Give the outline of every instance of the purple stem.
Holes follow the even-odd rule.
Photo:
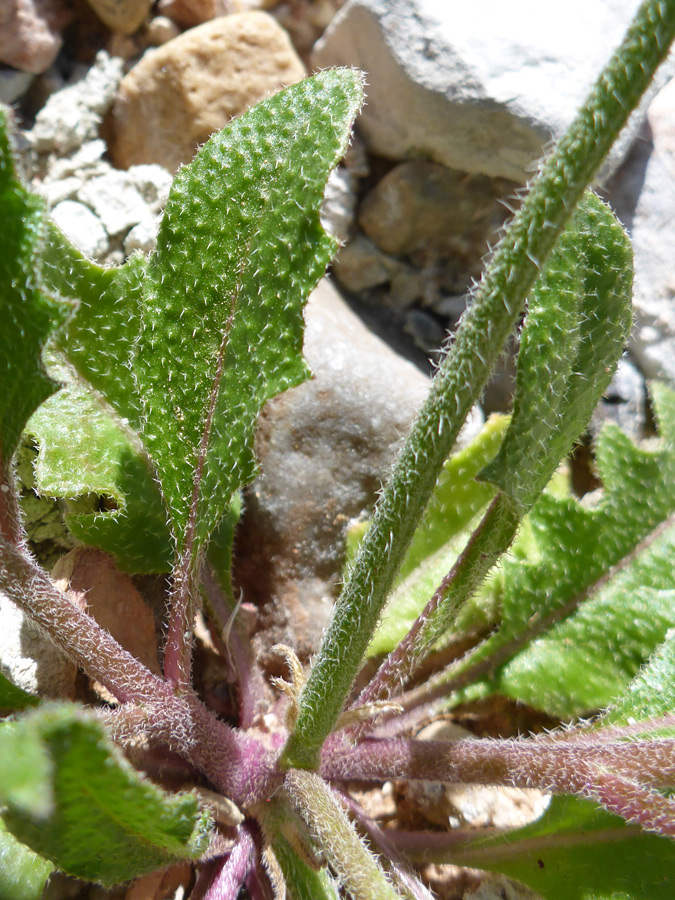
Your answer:
[[[144,665],[125,649],[89,615],[76,607],[67,595],[57,589],[46,573],[26,554],[0,538],[0,589],[38,625],[65,655],[84,670],[89,676],[103,684],[120,702],[166,702],[174,696],[169,686],[160,678],[152,674]]]
[[[26,555],[0,538],[0,589],[43,629],[60,650],[94,679],[100,681],[123,703],[133,702],[143,704],[145,716],[143,731],[162,740],[169,748],[183,755],[208,776],[220,791],[241,807],[265,797],[272,784],[281,783],[281,777],[274,773],[274,759],[256,739],[234,731],[206,708],[192,691],[177,695],[172,686],[153,674],[90,616],[77,608],[66,595],[57,589],[42,570]]]
[[[244,822],[239,828],[234,846],[228,857],[217,861],[217,865],[210,884],[204,896],[204,900],[236,900],[243,885],[253,865],[256,850],[254,841],[249,829]]]
[[[240,715],[239,726],[244,729],[251,727],[255,717],[265,698],[265,685],[262,673],[258,665],[252,645],[239,622],[235,620],[230,630],[225,650],[230,656],[238,681],[240,700]],[[222,629],[227,624],[229,617],[233,612],[229,610],[224,602],[217,581],[210,566],[206,565],[203,572],[202,585]]]
[[[604,803],[593,787],[602,783],[602,777],[609,770],[623,778],[643,781],[654,786],[675,786],[675,740],[641,741],[606,741],[601,739],[557,744],[552,737],[515,740],[464,740],[453,742],[409,740],[367,740],[354,747],[338,743],[328,746],[322,762],[320,773],[329,780],[365,780],[416,779],[447,782],[463,782],[504,785],[586,796],[596,796]]]
[[[656,832],[665,836],[675,837],[675,801],[611,772],[604,772],[598,776],[588,790],[586,796],[599,802],[605,809],[620,816],[629,822],[640,825],[643,829]]]

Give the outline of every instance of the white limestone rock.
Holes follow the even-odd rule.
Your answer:
[[[76,668],[56,648],[52,642],[30,622],[24,614],[10,599],[0,592],[0,672],[14,684],[30,694],[53,698],[72,698],[74,694]]]
[[[373,152],[395,159],[425,156],[455,169],[524,181],[549,140],[561,136],[608,57],[621,38],[640,0],[574,0],[554,6],[535,0],[512,0],[508,3],[480,0],[462,4],[438,0],[348,0],[315,48],[312,60],[315,66],[354,65],[367,72],[367,103],[357,125]],[[633,126],[613,150],[611,164],[619,162],[640,119],[634,116]]]
[[[98,130],[103,116],[111,104],[123,73],[123,59],[109,56],[105,51],[99,51],[95,63],[79,81],[54,93],[37,115],[34,127],[27,135],[33,149],[39,153],[55,153],[62,156],[72,152],[86,142],[98,138]]]
[[[65,200],[52,209],[51,216],[70,240],[79,248],[84,255],[96,259],[101,259],[106,255],[108,248],[108,235],[100,220],[88,207],[81,203],[71,200]]]

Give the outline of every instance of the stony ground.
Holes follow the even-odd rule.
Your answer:
[[[322,66],[355,65],[367,72],[368,98],[351,150],[329,183],[323,217],[344,246],[308,305],[306,353],[316,379],[271,402],[260,425],[259,450],[264,476],[250,487],[238,545],[236,577],[256,618],[259,652],[279,641],[297,647],[304,660],[315,650],[341,575],[345,526],[369,509],[403,434],[426,392],[437,348],[462,315],[467,291],[544,147],[563,132],[638,2],[590,0],[565,4],[552,28],[522,0],[506,4],[477,0],[463,8],[438,0],[159,0],[9,0],[0,11],[0,98],[15,107],[26,174],[46,199],[56,220],[85,253],[106,264],[117,264],[135,250],[151,251],[173,174],[209,135],[259,100]],[[612,418],[635,438],[649,430],[646,378],[675,379],[674,252],[675,240],[675,84],[667,84],[671,64],[620,142],[597,184],[632,235],[636,253],[635,330],[612,386],[594,418],[588,443],[602,421]],[[472,820],[476,827],[513,822],[526,798],[488,795],[402,797],[391,789],[363,799],[385,821],[411,805],[431,823]],[[189,895],[190,871],[179,867],[160,880],[143,879],[112,892],[56,878],[46,892],[49,899],[114,897],[126,900],[179,900]],[[442,897],[523,897],[511,886],[466,873],[428,872]],[[507,408],[513,366],[507,358],[466,428],[474,434],[486,412]],[[508,709],[491,709],[482,718],[501,733],[519,727]],[[593,486],[591,455],[580,450],[575,481],[582,491]],[[203,682],[209,682],[208,648],[202,649]]]

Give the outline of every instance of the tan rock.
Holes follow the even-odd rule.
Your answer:
[[[221,17],[190,30],[159,48],[148,52],[122,81],[112,112],[113,140],[111,150],[115,165],[121,168],[143,163],[157,163],[172,171],[191,160],[197,147],[233,118],[267,96],[303,78],[305,71],[286,34],[271,16],[259,11]]]
[[[94,10],[103,23],[113,30],[125,35],[131,34],[138,29],[145,20],[152,4],[152,0],[88,0],[89,4]]]
[[[38,74],[44,72],[52,63],[60,50],[62,43],[60,32],[70,19],[71,14],[67,5],[61,0],[3,0],[0,4],[0,62],[14,67],[22,71]]]
[[[191,27],[205,22],[222,15],[241,12],[270,9],[278,4],[281,0],[160,0],[158,7],[161,14],[170,18],[184,27]]]

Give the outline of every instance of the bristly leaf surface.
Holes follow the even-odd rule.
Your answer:
[[[0,331],[0,457],[7,463],[16,449],[25,423],[37,406],[57,390],[57,386],[47,375],[41,360],[42,348],[52,333],[66,318],[72,307],[51,297],[44,292],[35,274],[44,234],[44,203],[39,197],[28,191],[16,173],[9,133],[8,111],[0,106],[0,248],[0,320],[2,324]]]
[[[526,884],[548,900],[671,900],[673,887],[672,877],[675,870],[675,848],[669,839],[641,832],[634,826],[628,826],[618,817],[597,809],[592,802],[569,797],[555,797],[543,817],[533,824],[506,834],[476,840],[467,846],[455,848],[447,857],[455,864],[473,866],[503,873]]]
[[[488,666],[495,660],[488,688],[561,716],[580,715],[607,704],[620,693],[673,624],[670,547],[674,529],[665,525],[675,512],[675,392],[659,384],[651,388],[661,435],[659,447],[637,448],[616,426],[605,426],[596,444],[596,463],[604,488],[599,500],[593,507],[543,494],[529,517],[537,550],[528,560],[508,560],[504,566],[501,625],[497,631],[453,669],[453,679],[477,665]],[[663,533],[650,538],[659,526],[666,527]],[[539,640],[531,639],[535,633],[549,632]],[[637,578],[642,586],[636,594],[633,590]],[[555,622],[567,621],[550,631]]]
[[[106,737],[96,717],[66,704],[46,706],[17,720],[6,720],[0,725],[1,745],[7,754],[20,748],[10,772],[5,767],[0,775],[0,802],[5,808],[2,816],[16,838],[69,874],[110,885],[165,866],[181,858],[197,858],[207,847],[211,819],[200,810],[193,794],[168,795],[136,772]]]
[[[95,494],[113,501],[116,508],[97,512],[78,508],[78,502],[64,518],[69,531],[85,544],[103,549],[115,556],[120,567],[131,573],[167,572],[171,570],[173,549],[166,511],[147,456],[139,442],[101,398],[84,383],[73,378],[67,367],[50,367],[50,372],[58,373],[64,385],[60,391],[41,405],[28,422],[26,432],[36,439],[40,450],[35,465],[36,489],[42,496],[75,500]]]
[[[350,124],[362,101],[361,77],[352,71],[325,71],[266,100],[210,139],[190,166],[180,171],[174,182],[145,284],[140,334],[135,349],[134,373],[144,409],[142,436],[157,468],[179,550],[185,545],[190,519],[194,552],[205,541],[227,508],[234,490],[254,477],[253,427],[264,401],[309,377],[302,355],[302,307],[336,249],[336,241],[323,230],[319,215],[326,179],[346,149]]]

